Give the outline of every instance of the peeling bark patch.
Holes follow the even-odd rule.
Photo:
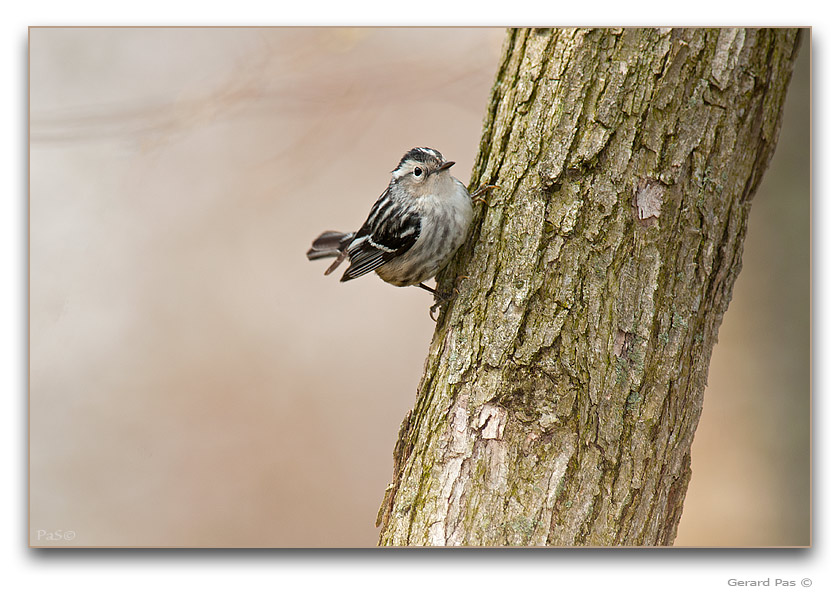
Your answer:
[[[492,439],[497,440],[502,438],[507,418],[507,414],[506,410],[500,407],[489,404],[485,404],[481,409],[479,413],[476,428],[481,430],[481,437],[484,439]]]
[[[653,180],[645,180],[638,188],[633,198],[633,205],[638,222],[645,224],[649,224],[653,223],[648,219],[657,218],[661,215],[662,205],[665,193],[665,187],[660,183]]]
[[[621,357],[623,353],[626,353],[625,344],[625,340],[627,335],[628,334],[621,330],[617,330],[614,339],[613,352],[616,357]]]
[[[632,347],[636,336],[635,334],[623,331],[619,329],[616,332],[614,339],[613,352],[616,357],[627,359],[628,357],[628,353]]]

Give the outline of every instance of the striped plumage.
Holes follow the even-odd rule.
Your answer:
[[[389,186],[374,204],[366,220],[356,233],[325,232],[316,239],[307,254],[309,260],[328,257],[337,258],[324,274],[332,273],[343,260],[349,258],[350,265],[341,278],[342,283],[374,271],[385,281],[398,286],[418,285],[437,274],[465,240],[472,217],[472,201],[464,185],[450,174],[449,169],[454,163],[445,161],[440,152],[429,148],[413,148],[405,154],[393,172]]]

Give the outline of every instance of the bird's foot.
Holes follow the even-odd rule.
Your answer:
[[[496,185],[486,185],[470,195],[470,198],[475,202],[481,202],[488,206],[488,203],[482,198],[480,196],[485,193],[496,188],[500,187]]]

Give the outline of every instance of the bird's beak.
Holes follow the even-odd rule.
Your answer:
[[[455,162],[453,161],[449,161],[444,163],[439,167],[437,171],[440,172],[445,170],[449,168],[455,164]]]

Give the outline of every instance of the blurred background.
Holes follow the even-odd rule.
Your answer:
[[[505,30],[493,28],[33,28],[30,36],[30,543],[49,546],[40,531],[73,531],[72,546],[365,547],[377,545],[376,513],[392,473],[392,451],[400,421],[412,406],[434,325],[427,314],[431,298],[423,291],[390,287],[372,275],[344,285],[303,256],[312,239],[324,229],[354,230],[361,223],[405,149],[432,145],[456,163],[452,173],[468,182]],[[806,38],[794,73],[778,149],[752,208],[741,274],[713,356],[704,410],[692,451],[693,472],[677,543],[686,546],[781,546],[810,544],[810,515],[810,40]]]

